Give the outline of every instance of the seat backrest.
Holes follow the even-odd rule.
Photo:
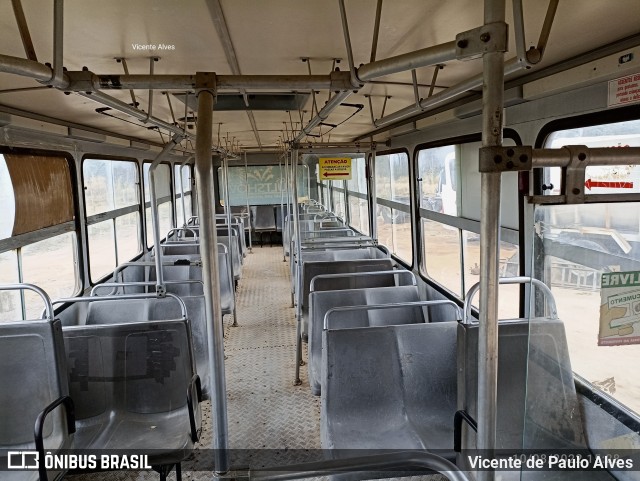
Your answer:
[[[152,321],[132,322],[122,324],[79,326],[66,327],[63,331],[67,356],[67,362],[71,396],[74,401],[79,429],[83,428],[85,418],[89,424],[93,424],[101,417],[127,413],[145,414],[158,413],[169,413],[185,406],[187,389],[191,378],[196,373],[192,353],[189,320]]]
[[[452,441],[453,421],[456,405],[456,372],[455,359],[456,321],[395,326],[324,330],[323,335],[321,433],[323,449],[335,449],[365,446],[375,448],[432,448],[446,449]],[[390,434],[389,440],[395,433],[409,430],[414,433],[416,445],[392,446],[384,433]],[[429,434],[435,424],[445,427],[446,437],[438,430],[436,436]]]
[[[205,303],[204,296],[185,296],[181,297],[186,306],[191,329],[193,354],[195,359],[196,369],[200,377],[203,395],[206,400],[209,396],[210,392],[210,381],[209,376],[207,324],[205,310]],[[172,299],[155,299],[150,307],[149,314],[149,321],[156,321],[166,319],[178,319],[182,316],[179,304]]]
[[[259,231],[269,231],[267,230],[275,231],[276,229],[275,211],[273,205],[258,205],[252,207],[253,220],[254,224],[254,230]]]
[[[170,244],[163,247],[163,260],[167,256],[175,255],[182,256],[195,256],[200,257],[200,246],[191,245],[186,243],[184,243],[188,245],[181,245],[178,243],[174,244]]]
[[[34,426],[40,413],[51,403],[61,397],[69,394],[66,372],[66,361],[60,320],[29,320],[31,321],[0,322],[0,446],[4,449],[18,448],[23,449],[35,449]],[[67,431],[66,418],[61,406],[52,411],[45,422],[43,434],[45,446],[53,450],[70,448],[72,438]]]
[[[348,273],[374,271],[389,270],[393,269],[393,263],[391,259],[360,259],[356,260],[304,262],[301,280],[301,287],[300,291],[302,296],[299,301],[302,305],[303,312],[308,312],[308,299],[311,281],[315,276],[324,274]],[[369,287],[384,287],[389,285],[389,280],[382,276],[376,276],[382,279],[377,279],[371,278],[369,282]],[[341,284],[349,289],[350,282],[344,280],[343,284],[337,283],[333,290],[340,289]]]
[[[580,448],[585,446],[583,430],[568,353],[564,327],[560,320],[532,319],[531,324],[526,320],[503,322],[499,323],[498,359],[497,448],[508,450],[531,449]],[[473,418],[477,420],[478,358],[478,342],[479,326],[475,324],[460,324],[458,328],[458,408],[466,410]],[[463,427],[463,447],[475,448],[475,433]]]
[[[111,299],[92,302],[88,304],[86,319],[84,325],[95,325],[116,324],[128,322],[142,322],[148,320],[149,316],[151,301],[155,301],[155,299]]]
[[[417,286],[402,286],[400,287],[380,287],[376,288],[315,291],[309,294],[309,316],[308,337],[309,341],[308,360],[309,383],[313,394],[319,395],[321,388],[322,334],[325,316],[330,309],[337,307],[379,304],[395,302],[412,302],[420,300]],[[358,310],[352,311],[337,311],[331,314],[331,328],[335,329],[379,326],[425,322],[421,308],[401,308],[381,311]]]
[[[218,235],[217,239],[218,243],[225,245],[230,253],[233,270],[234,278],[237,279],[240,277],[241,271],[241,258],[238,246],[236,239],[236,235],[232,237],[231,242],[228,236]]]

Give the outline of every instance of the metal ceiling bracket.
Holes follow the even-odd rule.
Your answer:
[[[585,172],[589,162],[589,149],[583,145],[572,145],[562,147],[569,153],[570,159],[569,163],[565,169],[564,176],[565,181],[564,192],[567,204],[583,204],[585,201]]]
[[[335,71],[335,70],[330,73],[330,91],[336,92],[339,91],[353,90],[353,87],[351,83],[351,76],[350,72],[344,71]]]
[[[478,58],[486,53],[495,52],[506,52],[508,44],[508,25],[504,22],[493,22],[468,31],[462,32],[456,36],[456,60],[468,60]]]
[[[207,91],[211,92],[215,99],[217,94],[216,79],[216,74],[213,72],[196,72],[195,80],[195,87],[196,95],[203,91]]]
[[[69,85],[63,90],[66,92],[81,92],[90,93],[99,90],[99,81],[97,76],[92,72],[88,70],[84,70],[80,71],[67,71],[66,74],[69,80]]]
[[[484,147],[480,148],[479,163],[479,172],[483,173],[521,171],[530,171],[532,167],[533,148],[530,146],[516,146],[510,147],[494,146],[492,147]]]

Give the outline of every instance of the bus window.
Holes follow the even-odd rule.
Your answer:
[[[378,229],[378,241],[389,248],[392,253],[409,264],[413,263],[412,246],[411,217],[410,212],[410,191],[408,155],[403,152],[375,156],[375,179],[377,203]]]
[[[94,159],[87,158],[83,162],[83,179],[88,228],[89,265],[91,281],[95,283],[99,279],[114,270],[117,265],[129,261],[142,252],[140,232],[140,201],[137,163],[129,161]]]
[[[364,157],[352,158],[352,178],[347,181],[347,196],[349,208],[349,225],[364,234],[370,235],[368,213],[366,173],[366,161]]]
[[[551,288],[555,298],[559,315],[565,326],[571,361],[572,369],[595,387],[609,394],[636,412],[640,414],[640,383],[633,367],[640,353],[640,324],[630,319],[628,324],[607,317],[610,313],[607,290],[603,291],[601,283],[603,274],[640,271],[640,205],[631,203],[609,203],[605,204],[567,205],[536,207],[535,228],[539,240],[534,244],[534,270]],[[554,132],[546,139],[545,147],[554,148],[570,144],[597,147],[640,146],[640,120],[571,129]],[[587,193],[640,192],[640,166],[624,166],[590,167],[586,168]],[[553,184],[553,193],[560,193],[560,168],[545,169],[545,180]],[[634,303],[623,306],[629,311],[634,310]]]
[[[423,260],[421,269],[427,276],[462,299],[466,293],[480,278],[480,235],[480,175],[477,168],[478,142],[419,149],[417,160],[419,182],[418,187],[423,245]],[[514,241],[517,237],[517,176],[507,172],[503,175],[502,196],[503,211],[501,217],[503,239],[501,243],[500,272],[501,277],[515,276],[519,274],[518,246],[505,241],[504,236]],[[514,285],[500,286],[499,317],[512,318],[519,316],[519,287]],[[505,145],[513,144],[513,140],[505,138]],[[477,308],[478,297],[474,300]],[[461,175],[465,181],[462,186]]]
[[[174,189],[176,202],[176,211],[177,227],[183,226],[188,218],[192,215],[192,207],[191,209],[192,195],[191,168],[187,166],[174,165]],[[187,219],[184,219],[182,205],[180,182],[180,176],[182,173],[182,188],[185,197],[184,202]]]
[[[173,214],[170,171],[170,166],[165,163],[161,163],[157,168],[155,172],[156,190],[160,230],[160,237],[164,238],[173,225]],[[149,170],[151,162],[145,162],[143,165],[143,172],[145,199],[146,233],[146,241],[149,248],[154,245],[153,234],[153,227],[150,203]]]
[[[71,296],[79,292],[81,284],[78,277],[77,249],[74,219],[74,211],[69,162],[63,157],[40,155],[16,154],[0,154],[0,208],[2,212],[0,219],[0,283],[25,282],[35,284],[44,289],[54,298]],[[0,320],[11,320],[39,318],[42,311],[42,301],[33,293],[22,293],[6,291],[0,295]]]

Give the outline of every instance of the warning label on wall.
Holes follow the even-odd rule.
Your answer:
[[[601,280],[601,291],[600,324],[598,345],[605,346],[612,346],[630,344],[640,344],[640,270],[631,272],[623,272],[603,273]]]
[[[635,103],[640,103],[640,73],[637,73],[609,81],[608,103],[608,107],[611,107]]]
[[[319,174],[320,180],[351,180],[351,158],[342,158],[332,157],[330,158],[319,158]]]

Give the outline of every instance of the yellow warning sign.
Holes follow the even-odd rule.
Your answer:
[[[319,176],[321,181],[330,180],[351,180],[351,158],[332,157],[330,158],[319,158]]]

